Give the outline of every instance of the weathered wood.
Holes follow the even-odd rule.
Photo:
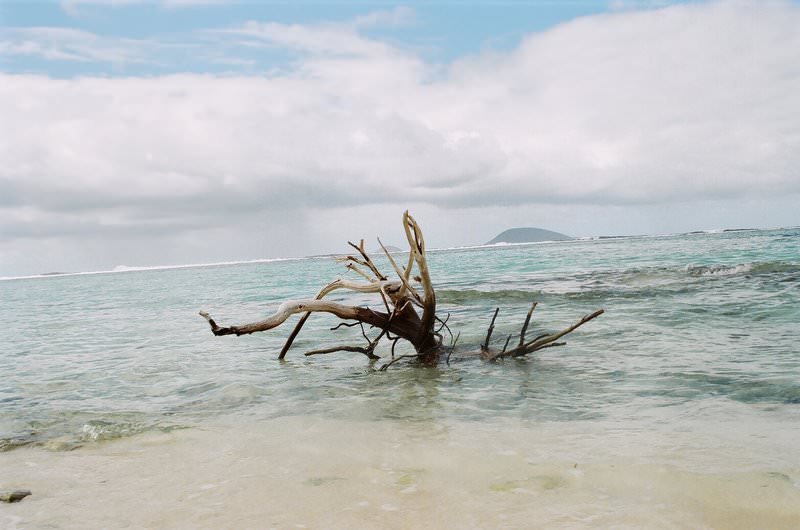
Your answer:
[[[487,331],[486,338],[484,342],[481,347],[481,351],[488,351],[492,334],[493,333],[495,321],[498,315],[500,309],[501,308],[497,307],[494,313]]]
[[[551,334],[538,337],[532,341],[507,351],[484,351],[483,358],[488,361],[493,361],[507,357],[520,357],[549,346],[558,345],[562,345],[565,343],[554,343],[560,338],[604,313],[603,308],[585,316],[574,324],[556,333]]]
[[[327,285],[316,295],[315,300],[319,300],[328,294],[338,289],[344,289],[367,293],[379,292],[383,290],[386,292],[394,292],[398,290],[399,286],[397,281],[379,281],[366,284],[360,284],[353,282],[349,282],[341,279],[337,279]],[[279,360],[283,359],[302,328],[312,313],[307,311],[298,321],[279,354]]]
[[[526,333],[532,316],[532,314],[536,307],[538,303],[537,302],[533,302],[528,312],[520,333],[519,345],[520,347],[524,344],[525,340]]]
[[[403,216],[403,227],[409,247],[408,263],[402,270],[379,239],[378,242],[398,279],[391,280],[382,273],[364,249],[363,238],[358,244],[347,242],[359,255],[347,255],[336,260],[345,263],[346,268],[365,279],[366,283],[337,279],[321,289],[314,299],[287,301],[279,305],[273,314],[261,320],[241,325],[221,326],[205,311],[200,312],[215,336],[242,335],[270,330],[280,325],[294,314],[302,314],[278,355],[282,360],[312,313],[325,312],[352,323],[345,326],[360,324],[367,346],[342,345],[312,350],[304,355],[316,355],[342,351],[362,353],[372,360],[379,358],[374,351],[383,337],[392,342],[392,360],[380,367],[384,370],[402,358],[413,358],[427,365],[435,365],[443,358],[448,364],[458,338],[448,346],[443,345],[441,331],[445,326],[452,339],[452,333],[444,320],[436,316],[436,296],[426,258],[424,238],[420,226],[406,210]],[[493,349],[490,344],[499,310],[495,310],[484,341],[477,351],[466,349],[465,355],[478,356],[487,361],[495,361],[507,357],[520,357],[544,348],[563,345],[558,339],[603,313],[602,309],[583,317],[580,321],[557,333],[540,335],[530,341],[526,341],[526,334],[532,314],[538,303],[533,302],[524,321],[517,346],[509,350],[511,335],[507,337],[502,350]],[[379,295],[385,310],[376,310],[369,307],[351,306],[325,300],[325,296],[339,289]],[[416,353],[394,357],[394,348],[399,340],[405,340],[412,345]],[[364,329],[365,325],[380,331],[375,338],[370,338]],[[434,329],[437,321],[442,324],[438,330]],[[412,278],[419,284],[418,288],[412,285]]]

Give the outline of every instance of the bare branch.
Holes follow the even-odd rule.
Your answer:
[[[369,347],[363,347],[343,345],[327,348],[312,350],[304,353],[305,356],[310,356],[315,355],[326,354],[341,351],[345,351],[365,354],[369,359],[374,360],[380,359],[380,357],[374,354],[372,349]]]
[[[585,316],[580,320],[574,324],[556,333],[538,338],[520,347],[515,348],[511,350],[500,352],[488,352],[483,356],[486,361],[493,361],[505,357],[518,357],[542,349],[567,334],[604,313],[603,308]]]
[[[404,358],[417,357],[419,357],[419,354],[405,354],[400,356],[399,356],[386,363],[379,368],[379,371],[386,371],[391,365]]]
[[[355,265],[354,263],[349,262],[344,266],[349,270],[355,272],[370,282],[375,281],[375,278],[371,277],[364,272]]]
[[[283,360],[286,354],[311,314],[310,312],[306,312],[298,321],[284,344],[284,345],[279,353],[278,359]]]
[[[360,322],[356,322],[350,323],[346,322],[342,322],[337,325],[337,326],[330,328],[330,331],[334,331],[340,328],[341,327],[354,327],[360,325],[364,325]]]
[[[420,280],[422,284],[424,297],[423,304],[423,313],[421,317],[421,334],[428,334],[432,329],[435,315],[436,303],[435,292],[432,285],[426,260],[424,239],[420,228],[418,224],[406,209],[404,213],[404,227],[411,252],[418,267]]]
[[[573,331],[579,327],[604,313],[603,308],[585,316],[580,320],[574,324],[557,333],[540,339],[525,346],[527,353],[534,351],[549,343],[553,342],[565,335]]]
[[[399,283],[395,281],[374,281],[368,284],[356,283],[341,279],[337,279],[322,288],[317,294],[315,299],[319,300],[338,289],[346,289],[364,293],[380,292],[389,285],[393,288]],[[300,318],[284,345],[278,357],[280,360],[284,359],[286,354],[304,325],[310,316],[309,311]]]
[[[346,320],[357,320],[382,328],[389,316],[367,308],[347,306],[338,303],[321,300],[300,300],[298,301],[288,301],[281,304],[277,309],[274,314],[260,321],[237,326],[221,327],[205,312],[201,310],[200,314],[208,321],[213,333],[218,336],[227,335],[242,335],[272,329],[283,323],[291,315],[303,312],[326,312]]]
[[[416,291],[409,283],[405,273],[401,271],[391,255],[378,237],[378,243],[391,264],[402,283],[402,287],[399,291],[398,296],[401,296],[407,289],[415,299],[422,304],[422,300],[420,296]]]
[[[367,266],[376,276],[380,280],[386,280],[386,278],[377,268],[374,263],[371,259],[366,252],[364,248],[364,241],[365,240],[361,239],[358,246],[353,243],[348,241],[349,245],[359,252],[363,259],[362,264]]]
[[[356,264],[371,269],[370,265],[365,261],[352,255],[347,255],[334,258],[335,261],[338,262],[355,265]],[[371,281],[379,281],[382,277],[375,275],[371,277],[367,275],[366,278]]]
[[[563,346],[567,344],[566,342],[553,342],[539,348],[538,349],[537,351],[548,348],[552,347],[556,347]]]
[[[441,323],[441,325],[437,330],[437,332],[440,332],[443,328],[447,328],[449,332],[450,331],[449,326],[448,328],[447,323],[451,315],[452,314],[448,312],[444,320],[440,319],[442,318],[437,317],[436,320]],[[450,332],[451,337],[452,336],[452,332]]]
[[[526,332],[533,313],[537,305],[537,302],[533,302],[527,314],[526,318],[522,327],[520,335],[519,346],[523,346],[525,339]]]
[[[495,311],[488,328],[486,338],[484,343],[481,347],[481,350],[488,351],[490,341],[494,328],[495,321],[498,315],[499,311],[499,306]]]
[[[446,358],[446,363],[449,367],[450,362],[450,358],[455,348],[457,342],[460,337],[460,331],[453,339],[449,348],[448,354]]]
[[[358,321],[360,322],[358,322],[360,329],[361,333],[365,340],[369,343],[371,343],[371,341],[367,335],[365,330],[364,327],[363,322]]]

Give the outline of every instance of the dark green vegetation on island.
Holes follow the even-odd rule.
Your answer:
[[[506,230],[485,244],[489,245],[501,243],[524,243],[546,241],[554,241],[569,240],[573,238],[564,234],[544,229],[528,227],[522,228],[514,228]]]

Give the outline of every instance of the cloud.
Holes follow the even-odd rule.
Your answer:
[[[97,62],[115,65],[150,62],[154,60],[154,50],[159,47],[154,43],[142,40],[102,37],[90,32],[68,28],[52,27],[26,27],[22,28],[4,28],[0,33],[0,56],[34,56],[53,61]]]
[[[156,230],[182,232],[225,228],[238,233],[260,217],[312,216],[313,211],[344,212],[386,204],[393,212],[411,204],[457,209],[518,205],[643,205],[732,198],[783,197],[800,192],[800,47],[800,9],[794,4],[723,3],[685,5],[581,18],[525,39],[513,50],[466,57],[449,65],[430,65],[411,52],[362,35],[354,25],[307,26],[252,22],[219,35],[301,52],[295,64],[287,71],[266,76],[223,76],[180,74],[146,78],[91,78],[57,79],[31,75],[0,75],[0,187],[0,219],[6,239],[85,234],[93,226],[103,233]]]
[[[379,26],[404,26],[413,22],[416,17],[414,9],[407,6],[399,6],[392,9],[375,11],[355,18],[352,25],[357,28],[367,28]]]
[[[256,21],[251,21],[241,26],[215,32],[224,35],[248,38],[251,45],[259,43],[282,47],[317,55],[363,55],[384,54],[391,51],[390,47],[380,42],[363,37],[358,34],[350,27],[339,24],[322,24],[316,25],[284,24],[271,22],[263,23]]]
[[[374,12],[341,22],[318,23],[310,25],[252,21],[232,27],[201,30],[165,36],[138,39],[103,36],[82,30],[59,27],[14,27],[0,28],[0,55],[36,57],[51,62],[93,63],[112,66],[118,72],[131,65],[147,64],[162,71],[173,71],[191,64],[198,69],[209,64],[225,65],[231,70],[252,71],[269,60],[258,56],[258,51],[267,57],[270,50],[302,55],[352,57],[356,56],[387,57],[405,53],[379,40],[363,37],[359,31],[406,24],[413,19],[414,13],[410,8],[399,7],[391,10]],[[137,4],[138,0],[81,0],[65,5],[71,9],[77,9],[84,4],[93,5],[123,6]],[[164,8],[173,8],[220,3],[224,0],[163,0],[159,5]]]

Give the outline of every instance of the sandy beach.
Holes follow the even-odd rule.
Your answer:
[[[790,444],[791,440],[762,439],[764,453],[754,461],[752,447],[742,447],[759,437],[740,430],[717,438],[696,433],[625,433],[603,423],[525,425],[469,423],[350,422],[298,417],[278,419],[245,428],[222,424],[163,433],[149,433],[66,452],[39,448],[22,449],[0,454],[4,486],[29,487],[34,495],[17,504],[0,506],[0,526],[5,529],[197,528],[395,528],[644,528],[795,529],[800,519],[800,467],[786,468],[789,454],[779,454],[781,444]]]

